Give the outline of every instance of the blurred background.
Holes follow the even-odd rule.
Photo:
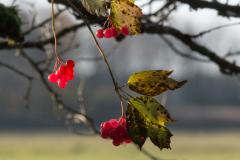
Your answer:
[[[148,140],[142,149],[155,157],[150,157],[147,153],[139,151],[133,144],[114,147],[110,140],[105,140],[96,135],[77,135],[70,132],[66,116],[70,113],[66,110],[56,111],[50,93],[37,75],[32,65],[22,56],[18,54],[17,49],[1,48],[0,53],[0,61],[23,72],[33,78],[31,82],[31,90],[29,96],[29,109],[26,109],[24,98],[28,89],[28,79],[19,75],[4,65],[0,65],[0,160],[6,160],[39,159],[43,160],[66,159],[72,160],[79,159],[157,159],[196,160],[204,159],[219,160],[224,159],[235,160],[240,159],[240,83],[239,74],[228,75],[221,72],[218,65],[211,61],[206,57],[192,50],[187,46],[172,36],[168,35],[148,34],[143,32],[140,36],[127,36],[121,40],[111,39],[100,39],[99,43],[107,57],[118,85],[121,86],[127,83],[129,76],[133,73],[146,70],[175,70],[170,77],[180,81],[185,79],[189,82],[181,88],[174,91],[168,91],[154,98],[159,102],[165,104],[172,118],[180,121],[166,125],[174,135],[171,139],[172,151],[168,150],[161,151]],[[87,116],[93,120],[94,127],[99,131],[101,122],[119,118],[121,114],[121,106],[118,96],[115,92],[109,72],[86,26],[82,26],[74,32],[69,33],[59,39],[58,49],[62,60],[72,59],[76,62],[75,77],[64,89],[60,89],[56,84],[47,83],[65,104],[78,111],[83,105]],[[187,34],[194,35],[212,28],[228,24],[240,23],[239,17],[231,16],[227,17],[218,15],[216,10],[206,8],[194,10],[187,4],[177,2],[177,9],[173,10],[166,21],[160,25],[169,26]],[[232,63],[234,60],[236,65],[240,67],[240,33],[239,24],[215,30],[193,40],[196,42],[214,52],[220,57]],[[32,24],[36,26],[51,17],[51,4],[46,0],[0,0],[5,6],[17,5],[23,22],[22,31],[27,31]],[[44,44],[44,50],[33,48],[24,48],[24,53],[36,63],[40,70],[44,71],[43,79],[47,80],[48,74],[52,72],[54,61],[53,43]],[[23,43],[43,41],[52,37],[51,20],[27,34]],[[84,22],[76,17],[71,9],[66,9],[56,18],[56,33],[64,29]],[[164,6],[167,1],[154,1],[149,5],[147,0],[139,1],[134,2],[142,8],[144,15],[150,15]],[[180,51],[196,58],[194,59],[186,58],[176,53],[166,42],[166,38]],[[75,123],[74,128],[80,132],[89,133],[89,127],[81,123]],[[240,0],[219,0],[218,3],[234,6],[238,4]],[[91,26],[94,32],[102,27],[93,21]],[[66,5],[59,4],[55,5],[56,12],[64,9]],[[140,96],[126,87],[123,87],[125,91],[133,96]],[[239,53],[234,56],[225,56],[232,52]],[[150,16],[151,21],[155,21],[157,16]],[[5,43],[5,39],[1,38],[0,43]],[[50,63],[46,61],[50,59]]]

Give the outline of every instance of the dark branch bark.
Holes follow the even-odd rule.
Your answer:
[[[219,15],[227,17],[240,17],[240,6],[236,5],[237,6],[234,6],[226,4],[219,3],[218,1],[214,1],[208,2],[210,1],[196,0],[168,0],[171,1],[179,1],[179,2],[187,4],[192,8],[196,10],[199,9],[207,8],[209,9],[213,9],[217,11]]]
[[[231,63],[221,58],[215,53],[207,48],[193,41],[191,36],[187,34],[183,34],[183,33],[173,28],[160,25],[152,23],[142,23],[142,32],[140,33],[160,34],[160,35],[164,34],[168,34],[173,36],[182,42],[194,51],[196,51],[202,55],[207,57],[212,61],[216,63],[219,67],[222,73],[227,74],[236,74],[240,73],[240,67],[235,65],[235,63]]]

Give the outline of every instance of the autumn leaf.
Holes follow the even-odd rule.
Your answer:
[[[135,73],[130,76],[127,84],[131,90],[143,95],[152,96],[158,95],[164,92],[169,89],[172,90],[174,90],[181,87],[186,83],[187,83],[187,80],[184,80],[180,82],[176,81],[173,79],[167,77],[174,71],[158,70],[153,70],[149,71],[144,71]]]
[[[138,5],[133,4],[134,2],[134,0],[113,0],[111,3],[111,10],[110,17],[114,27],[120,31],[123,26],[125,26],[129,28],[129,34],[133,34],[131,35],[138,34],[138,36],[140,31],[141,33],[140,27],[141,29],[141,25],[136,18],[143,18],[142,9],[137,6]]]
[[[98,16],[103,15],[101,16],[105,16],[106,10],[104,1],[100,0],[82,0],[82,4],[85,9],[86,7],[86,10],[90,13],[94,15],[95,13]]]
[[[128,133],[132,141],[136,144],[141,148],[145,142],[146,138],[149,137],[153,144],[157,146],[161,150],[164,148],[171,148],[170,145],[170,138],[172,135],[170,131],[165,127],[164,123],[166,122],[171,123],[177,121],[172,119],[171,118],[169,112],[159,103],[154,99],[149,97],[141,96],[134,98],[130,100],[126,111],[127,119],[127,127]]]

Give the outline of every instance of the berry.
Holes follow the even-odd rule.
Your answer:
[[[66,66],[68,69],[71,69],[75,67],[75,64],[73,60],[68,60]]]
[[[67,71],[67,75],[72,75],[74,73],[74,69],[73,68],[71,69],[68,68]]]
[[[67,74],[67,67],[65,66],[60,66],[60,73],[63,75]]]
[[[113,142],[112,142],[114,146],[118,146],[122,143],[121,142],[119,138],[117,138],[113,139]]]
[[[66,82],[69,80],[69,76],[67,75],[63,75],[61,79],[61,81]]]
[[[122,125],[119,125],[119,127],[118,125],[116,129],[119,133],[120,134],[122,135],[126,130],[126,127]]]
[[[109,28],[105,30],[104,33],[105,37],[107,38],[111,38],[113,36],[113,32],[112,29]]]
[[[129,34],[129,30],[128,27],[124,26],[123,28],[122,26],[121,33],[126,36],[127,35]]]
[[[101,39],[102,38],[104,37],[104,33],[102,32],[105,32],[101,29],[100,29],[96,32],[96,36]]]
[[[127,140],[130,139],[130,138],[127,131],[126,130],[123,134],[123,138]]]
[[[112,128],[112,124],[109,122],[107,122],[103,125],[103,129],[107,130],[111,130]]]
[[[113,35],[112,37],[118,37],[119,33],[117,29],[113,28],[112,27]]]
[[[116,119],[113,119],[108,122],[112,123],[112,128],[116,128],[118,124],[118,123]]]
[[[114,129],[113,129],[109,131],[109,138],[114,139],[116,139],[118,136],[118,131]]]
[[[63,73],[62,75],[59,68],[56,73],[56,74],[59,80],[60,79],[61,79],[63,75]]]
[[[67,84],[68,83],[64,81],[63,82],[61,78],[58,82],[58,86],[61,88],[65,88]]]
[[[74,77],[74,73],[73,72],[70,76],[69,74],[69,80],[72,80]]]
[[[105,123],[104,121],[102,124],[101,122],[101,127],[102,129]]]
[[[57,83],[58,81],[58,76],[55,74],[51,74],[48,76],[48,80],[52,83]]]
[[[125,142],[124,141],[124,139],[122,135],[119,135],[118,137],[121,143]]]
[[[132,142],[132,140],[130,139],[124,139],[124,142],[127,143],[127,144]]]
[[[101,133],[101,137],[105,139],[107,139],[109,136],[109,131],[107,130],[102,130]]]

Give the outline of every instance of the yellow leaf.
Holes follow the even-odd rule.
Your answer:
[[[105,16],[106,10],[104,1],[100,0],[81,0],[82,2],[83,7],[87,9],[86,10],[90,13],[94,15],[95,13],[98,16],[103,15],[101,16]]]
[[[136,18],[143,18],[142,9],[130,2],[135,2],[132,0],[131,1],[125,0],[113,0],[111,3],[111,12],[110,17],[114,27],[120,31],[123,26],[125,26],[129,28],[129,34],[133,34],[131,35],[138,34],[139,36],[141,25]]]
[[[170,115],[167,109],[166,109],[159,103],[154,99],[150,97],[142,96],[138,96],[140,97],[136,97],[130,100],[131,104],[144,116],[147,121],[156,124],[160,124],[158,125],[164,126],[164,123],[171,123],[177,121],[172,119],[171,119]]]
[[[144,71],[135,73],[131,75],[127,83],[130,89],[140,94],[149,96],[153,96],[158,95],[164,92],[169,89],[172,90],[174,90],[181,87],[186,83],[187,83],[187,80],[186,80],[179,82],[167,77],[174,71],[158,70],[152,70],[150,71]]]

